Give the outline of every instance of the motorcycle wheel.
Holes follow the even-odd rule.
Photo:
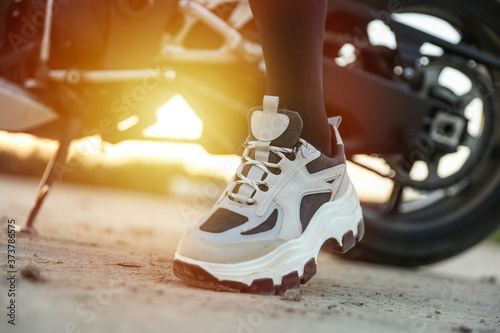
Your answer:
[[[416,181],[408,178],[406,182],[401,178],[394,177],[392,192],[387,203],[381,204],[362,203],[365,221],[365,236],[359,245],[347,253],[347,257],[352,259],[394,265],[412,267],[438,262],[467,250],[487,237],[499,227],[500,222],[500,107],[499,70],[482,66],[472,69],[467,64],[476,64],[465,58],[457,62],[455,58],[445,54],[429,64],[430,68],[452,67],[471,79],[472,85],[482,85],[477,91],[489,91],[488,95],[484,93],[481,134],[477,134],[475,145],[467,144],[472,151],[469,155],[469,159],[475,158],[472,165],[464,163],[462,167],[469,170],[458,170],[443,182],[443,188],[436,188],[435,183],[430,190],[425,181]],[[496,55],[500,55],[500,18],[488,11],[488,7],[496,6],[497,12],[499,6],[492,1],[438,0],[413,0],[399,8],[401,13],[417,13],[431,16],[444,20],[453,26],[461,34],[461,41]],[[417,199],[410,200],[404,196],[409,193],[417,194]],[[390,158],[384,157],[390,165]]]

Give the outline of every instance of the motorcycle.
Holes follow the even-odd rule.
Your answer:
[[[329,0],[324,46],[324,92],[326,109],[330,116],[341,115],[344,119],[342,133],[348,157],[352,163],[391,183],[391,191],[381,203],[362,202],[366,227],[364,240],[346,255],[352,259],[412,267],[436,262],[453,256],[475,245],[496,230],[500,224],[500,104],[500,2],[493,0]],[[210,0],[111,0],[80,1],[58,0],[7,0],[0,3],[0,103],[0,130],[29,133],[59,140],[59,149],[47,167],[24,231],[33,231],[35,217],[54,180],[61,178],[69,145],[73,139],[98,134],[105,142],[116,143],[126,140],[151,140],[142,133],[156,122],[155,109],[180,92],[205,123],[200,143],[209,151],[215,153],[237,153],[246,133],[246,110],[259,103],[265,84],[265,67],[249,5],[244,1]],[[373,30],[389,32],[390,38],[384,42],[373,37]],[[453,168],[442,168],[446,161],[452,161]],[[415,25],[415,17],[427,24]]]

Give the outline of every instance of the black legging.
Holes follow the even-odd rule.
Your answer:
[[[304,125],[302,137],[324,153],[329,155],[331,148],[331,136],[324,105],[322,86],[322,64],[323,40],[326,16],[326,0],[249,0],[261,39],[267,71],[267,81],[266,94],[280,96],[280,107],[296,111],[301,115]]]

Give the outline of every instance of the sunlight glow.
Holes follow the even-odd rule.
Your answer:
[[[397,44],[394,32],[384,23],[380,20],[374,20],[369,23],[367,28],[369,40],[372,45],[380,45],[388,47],[389,49],[396,50]]]
[[[427,179],[429,175],[429,171],[427,163],[423,161],[415,161],[411,169],[409,176],[412,179],[416,181],[423,181]]]
[[[339,51],[339,57],[335,58],[335,61],[338,66],[344,67],[351,63],[355,62],[356,60],[356,51],[355,47],[351,44],[349,43],[345,43]]]
[[[118,123],[117,125],[117,129],[120,131],[124,131],[130,128],[135,125],[139,122],[139,118],[137,115],[133,115]]]
[[[189,174],[194,175],[213,175],[217,178],[229,179],[239,163],[239,157],[234,155],[214,155],[207,153],[203,147],[197,144],[175,143],[147,141],[140,141],[128,140],[115,145],[109,145],[106,149],[106,154],[108,158],[124,161],[128,159],[133,158],[143,161],[153,161],[156,163],[181,163]]]
[[[177,139],[182,139],[195,140],[200,138],[203,130],[203,121],[198,117],[194,111],[182,96],[178,94],[176,94],[165,104],[156,110],[157,122],[152,126],[144,130],[144,135],[151,138],[158,137],[163,137]]]
[[[428,56],[439,57],[443,55],[444,54],[444,50],[440,47],[430,43],[427,42],[423,44],[422,45],[419,51],[421,53],[420,54]]]
[[[462,96],[471,91],[472,87],[472,81],[464,74],[458,70],[454,68],[450,67],[445,67],[440,74],[438,79],[438,83],[442,86],[447,88],[454,92],[458,96]]]
[[[465,116],[468,120],[468,126],[467,130],[470,135],[476,138],[480,137],[480,136],[483,131],[484,127],[484,123],[483,102],[480,98],[475,98],[465,109]]]
[[[420,30],[429,34],[437,37],[454,44],[458,44],[462,38],[459,32],[449,23],[442,19],[428,15],[415,13],[402,13],[400,14],[392,14],[391,17],[397,21]]]
[[[440,178],[444,178],[448,177],[454,174],[460,170],[466,162],[470,155],[471,151],[469,147],[465,146],[459,146],[457,152],[448,154],[444,156],[440,159],[437,172]]]
[[[376,203],[382,204],[388,201],[390,195],[393,183],[390,179],[379,176],[355,164],[348,161],[347,168],[348,173],[361,200],[365,202]],[[375,158],[372,158],[368,156],[356,155],[356,161],[365,163],[378,170],[383,168],[382,163]]]

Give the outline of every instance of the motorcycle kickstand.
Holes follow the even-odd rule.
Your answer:
[[[65,165],[68,154],[69,147],[76,135],[82,123],[82,117],[80,116],[73,115],[68,118],[62,138],[59,141],[59,145],[56,152],[48,163],[40,181],[36,197],[31,207],[26,221],[26,225],[19,230],[23,233],[35,234],[37,232],[34,228],[35,219],[56,177],[60,182],[62,179],[62,175],[58,171]]]

